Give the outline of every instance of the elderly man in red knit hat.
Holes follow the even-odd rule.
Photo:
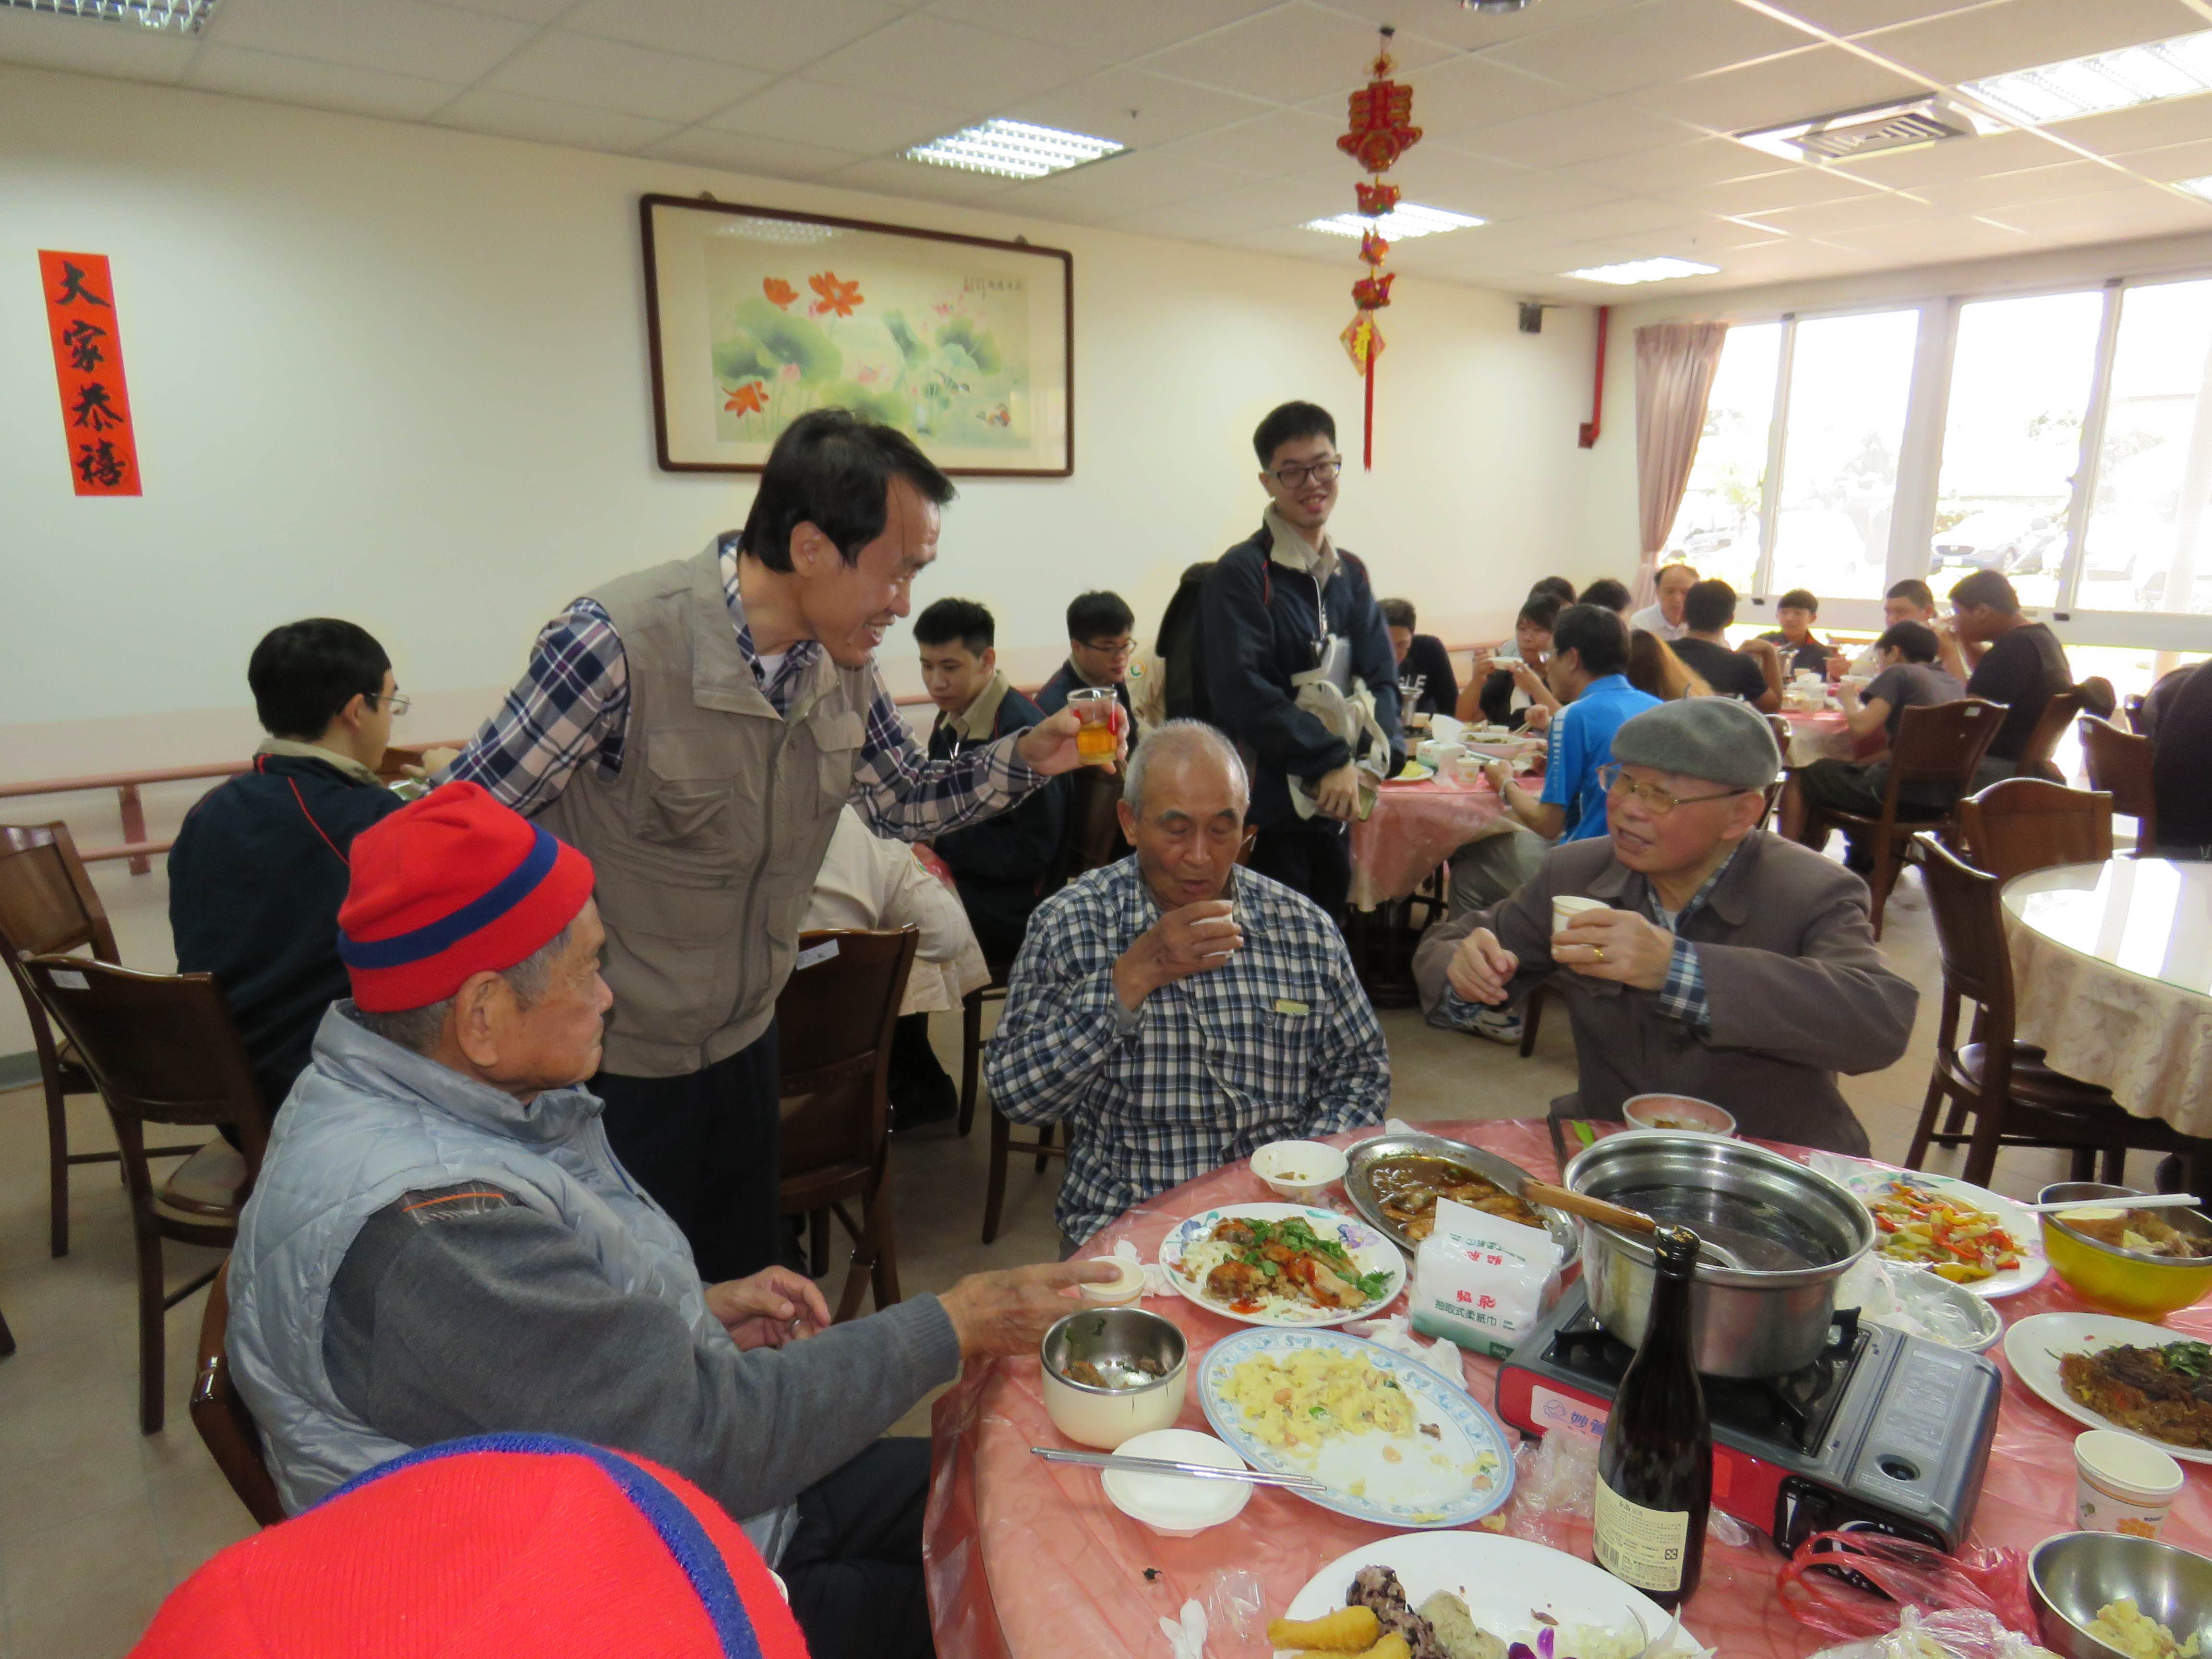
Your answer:
[[[971,1354],[1028,1352],[1067,1304],[1066,1287],[1110,1270],[1079,1263],[970,1276],[950,1289],[833,1328],[816,1286],[780,1267],[723,1284],[702,1284],[684,1236],[624,1170],[607,1145],[599,1098],[580,1085],[598,1067],[610,992],[599,970],[604,937],[586,857],[465,782],[448,784],[356,837],[338,940],[355,997],[331,1008],[271,1140],[232,1257],[229,1353],[288,1510],[297,1512],[359,1474],[414,1447],[488,1431],[565,1434],[657,1460],[696,1482],[735,1516],[786,1580],[815,1659],[927,1655],[932,1648],[919,1548],[929,1464],[926,1442],[878,1437]]]

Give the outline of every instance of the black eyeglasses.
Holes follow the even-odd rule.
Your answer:
[[[1340,474],[1342,468],[1341,458],[1337,458],[1304,465],[1287,466],[1274,471],[1272,475],[1285,489],[1297,489],[1310,480],[1324,483],[1334,481]]]
[[[1742,788],[1694,796],[1679,797],[1662,787],[1627,777],[1620,763],[1607,763],[1598,768],[1595,776],[1607,793],[1627,793],[1641,803],[1656,817],[1668,817],[1680,805],[1723,799],[1757,792]]]

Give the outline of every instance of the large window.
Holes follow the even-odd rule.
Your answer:
[[[1761,552],[1762,505],[1777,389],[1777,372],[1783,325],[1767,324],[1732,328],[1725,337],[1691,476],[1663,556],[1686,558],[1705,575],[1720,577],[1742,593],[1752,592]]]
[[[1880,599],[1887,585],[1887,561],[1919,320],[1917,310],[1863,314],[1801,323],[1795,328],[1778,510],[1768,589],[1778,592],[1802,586],[1825,597]]]
[[[2076,600],[2084,609],[2212,614],[2212,563],[2206,544],[2208,495],[2212,495],[2212,281],[2142,287],[2124,292],[2093,511],[2089,519]]]

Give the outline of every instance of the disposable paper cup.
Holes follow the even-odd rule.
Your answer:
[[[1078,1288],[1081,1301],[1091,1305],[1109,1306],[1133,1304],[1141,1300],[1145,1285],[1145,1271],[1142,1262],[1112,1255],[1089,1259],[1092,1262],[1102,1261],[1115,1267],[1121,1277],[1114,1280],[1081,1283]]]
[[[2075,1522],[2077,1530],[2115,1533],[2148,1539],[2156,1538],[2183,1484],[2183,1471],[2175,1459],[2134,1436],[2113,1430],[2093,1430],[2079,1435],[2074,1443],[2077,1477]]]
[[[1587,911],[1607,909],[1613,908],[1602,901],[1582,896],[1562,895],[1555,896],[1552,902],[1553,928],[1555,936],[1565,930],[1576,915]]]

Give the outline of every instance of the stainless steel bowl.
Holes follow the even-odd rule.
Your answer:
[[[1419,1252],[1419,1242],[1407,1236],[1401,1226],[1384,1215],[1371,1183],[1372,1166],[1392,1158],[1413,1156],[1439,1158],[1466,1167],[1519,1197],[1530,1173],[1495,1153],[1445,1138],[1418,1133],[1379,1136],[1351,1146],[1344,1183],[1346,1192],[1359,1215],[1410,1256]],[[1571,1277],[1580,1250],[1579,1232],[1571,1217],[1541,1206],[1536,1207],[1547,1229],[1563,1249],[1562,1278]]]
[[[1810,1363],[1826,1344],[1839,1279],[1874,1244],[1874,1223],[1865,1206],[1843,1185],[1762,1147],[1705,1135],[1638,1133],[1608,1136],[1581,1153],[1566,1169],[1565,1184],[1577,1191],[1644,1209],[1693,1228],[1708,1246],[1697,1269],[1691,1297],[1697,1369],[1709,1376],[1745,1378],[1783,1375]],[[1633,1347],[1642,1340],[1656,1276],[1651,1248],[1643,1237],[1584,1222],[1583,1280],[1591,1310],[1607,1331]]]
[[[2198,1636],[2202,1648],[2212,1651],[2212,1559],[2168,1543],[2119,1534],[2074,1531],[2046,1540],[2030,1553],[2028,1576],[2042,1644],[2069,1659],[2130,1659],[2124,1651],[2087,1633],[2100,1609],[2123,1597],[2132,1599],[2141,1613],[2166,1626],[2181,1644]]]
[[[1050,1418],[1064,1434],[1083,1443],[1110,1449],[1137,1434],[1170,1426],[1180,1414],[1188,1386],[1187,1346],[1183,1334],[1170,1320],[1138,1307],[1086,1309],[1063,1317],[1047,1331],[1041,1342],[1042,1392]],[[1084,1360],[1109,1370],[1131,1370],[1138,1360],[1151,1360],[1162,1367],[1162,1375],[1126,1388],[1109,1388],[1073,1380],[1066,1374],[1069,1365]]]

